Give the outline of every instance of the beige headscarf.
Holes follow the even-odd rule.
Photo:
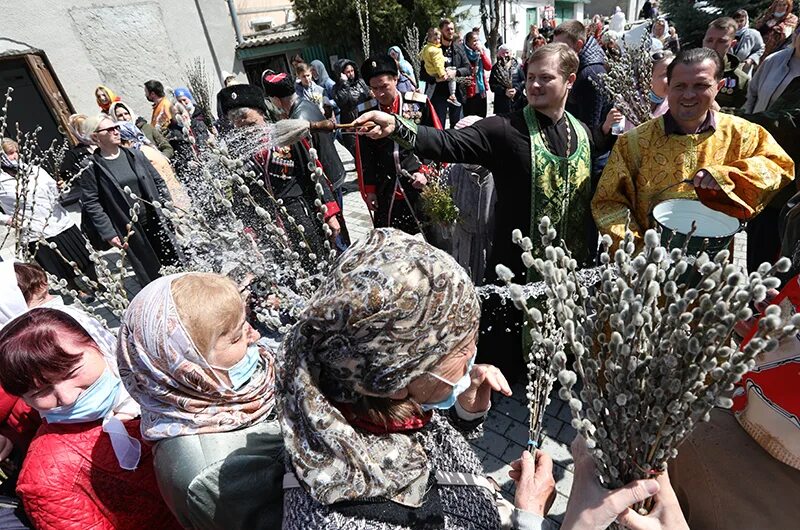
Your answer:
[[[274,409],[274,363],[266,347],[261,347],[262,363],[249,382],[236,391],[207,362],[197,348],[180,320],[171,290],[171,283],[183,274],[175,274],[157,279],[144,288],[132,301],[127,309],[119,331],[118,361],[121,378],[128,391],[142,406],[142,436],[152,441],[184,435],[217,432],[227,432],[250,426],[267,417]]]
[[[449,255],[412,236],[394,229],[376,229],[364,240],[352,245],[342,256],[282,344],[282,370],[279,412],[286,447],[298,477],[316,500],[326,505],[341,501],[382,496],[411,507],[421,506],[428,479],[427,455],[411,436],[399,433],[376,435],[354,429],[332,402],[352,403],[362,394],[388,397],[428,370],[473,332],[479,320],[479,304],[475,289],[466,272]]]

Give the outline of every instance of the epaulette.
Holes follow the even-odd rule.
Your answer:
[[[405,101],[411,102],[422,103],[427,103],[428,97],[423,93],[414,91],[412,92],[408,92],[403,95]]]
[[[374,109],[378,108],[378,103],[377,99],[372,99],[357,105],[357,113],[361,114]]]

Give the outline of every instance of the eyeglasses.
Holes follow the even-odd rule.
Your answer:
[[[653,62],[657,62],[663,60],[665,57],[665,53],[660,51],[651,54],[651,58]]]
[[[120,133],[120,129],[119,125],[115,125],[113,126],[101,129],[97,129],[96,132],[98,133],[107,132],[110,134],[115,132],[118,134]]]

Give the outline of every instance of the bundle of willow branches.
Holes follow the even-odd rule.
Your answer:
[[[419,31],[415,23],[406,29],[404,44],[407,59],[411,64],[415,74],[415,78],[419,83],[421,68],[421,63],[419,55],[420,41]]]
[[[212,79],[207,70],[203,59],[199,57],[195,57],[185,65],[185,72],[189,88],[194,98],[196,104],[202,111],[207,124],[213,124],[213,118],[211,97],[212,91]]]
[[[600,75],[600,82],[591,81],[606,95],[607,100],[613,102],[614,106],[635,126],[651,119],[651,109],[648,93],[651,87],[653,63],[651,52],[651,38],[649,32],[645,32],[639,44],[625,46],[618,55],[614,54],[608,56],[608,72]]]
[[[610,253],[611,238],[604,236],[605,251],[601,255],[602,280],[595,286],[582,284],[576,262],[562,244],[556,244],[556,231],[545,216],[538,227],[545,248],[544,259],[532,257],[528,241],[516,239],[523,249],[523,262],[536,270],[546,284],[548,307],[564,330],[565,344],[544,339],[546,319],[537,308],[529,308],[521,287],[511,283],[512,273],[506,266],[497,266],[498,276],[508,284],[513,302],[529,316],[534,342],[553,355],[543,372],[556,373],[562,386],[558,395],[568,403],[573,416],[572,425],[587,441],[603,485],[612,489],[665,470],[668,459],[676,457],[678,446],[699,421],[707,421],[713,406],[731,407],[729,395],[743,375],[754,367],[756,356],[775,349],[782,338],[794,334],[800,324],[800,314],[783,321],[779,307],[769,305],[754,337],[740,350],[732,346],[731,338],[736,323],[752,316],[751,303],[764,301],[768,290],[780,284],[774,273],[785,271],[790,263],[784,258],[774,265],[764,264],[748,276],[731,263],[727,249],[711,257],[703,253],[691,264],[683,249],[664,249],[655,230],[646,231],[644,249],[635,255],[633,237],[629,232],[617,251]],[[575,358],[572,369],[568,369],[565,343]],[[697,270],[694,279],[684,281],[691,266]],[[575,386],[579,378],[583,386],[579,392]]]

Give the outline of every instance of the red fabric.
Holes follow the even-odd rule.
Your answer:
[[[443,130],[443,126],[440,121],[436,112],[429,98],[426,102],[429,111],[433,122],[433,127],[439,130]]]
[[[150,447],[142,442],[142,455],[137,471],[127,471],[120,468],[111,445],[110,437],[102,431],[101,421],[81,424],[43,424],[30,446],[18,480],[17,491],[34,526],[40,530],[153,530],[182,528],[165,505],[157,486]],[[129,435],[140,439],[140,423],[138,419],[125,422]]]
[[[360,416],[355,413],[350,404],[340,403],[333,403],[340,410],[347,420],[352,426],[366,431],[373,434],[385,434],[412,431],[421,429],[429,422],[433,415],[433,411],[429,411],[420,416],[414,416],[402,421],[391,421],[386,424],[375,423],[371,419]]]
[[[27,449],[41,423],[41,420],[38,413],[26,404],[21,398],[14,396],[8,394],[0,388],[0,435],[4,436],[10,440],[14,445],[14,447],[19,448],[23,451]]]
[[[755,385],[767,401],[795,417],[800,417],[800,393],[797,389],[800,384],[800,363],[797,357],[784,360],[776,365],[759,368],[745,374],[737,386],[747,389]],[[788,299],[797,312],[800,308],[800,274],[790,280],[771,303],[777,305]],[[748,393],[739,391],[734,393],[732,410],[737,412],[746,409]],[[741,348],[745,346],[758,330],[758,319],[742,343]]]

